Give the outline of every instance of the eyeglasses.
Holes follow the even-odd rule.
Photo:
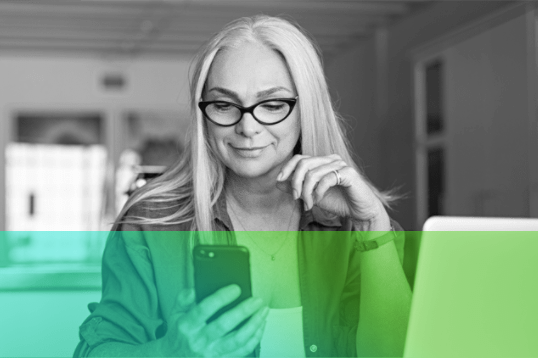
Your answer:
[[[297,101],[298,95],[294,98],[278,98],[265,100],[253,105],[249,107],[243,107],[237,104],[225,101],[202,101],[198,103],[198,106],[208,120],[220,126],[232,126],[240,122],[245,113],[249,113],[253,116],[255,120],[264,125],[273,125],[281,122],[287,118],[291,113]]]

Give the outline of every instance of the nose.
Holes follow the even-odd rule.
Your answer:
[[[244,113],[240,121],[235,126],[236,133],[248,137],[254,136],[259,133],[263,130],[263,125],[256,121],[252,114],[248,113]]]

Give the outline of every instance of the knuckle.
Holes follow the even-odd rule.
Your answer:
[[[304,157],[300,159],[297,165],[297,170],[300,171],[306,170],[308,165],[308,159],[305,157]]]
[[[237,332],[234,336],[230,338],[230,345],[235,349],[244,345],[246,338],[244,331],[240,332]]]
[[[253,304],[252,302],[243,302],[245,303],[239,306],[238,305],[238,310],[235,316],[233,317],[236,319],[243,319],[249,316],[254,312],[256,308]]]
[[[254,335],[253,338],[255,343],[257,343],[257,341],[261,340],[262,336],[263,336],[264,330],[262,327],[261,329],[257,330]]]
[[[332,178],[330,177],[335,175],[331,172],[330,173],[326,173],[319,181],[318,187],[321,186],[326,185],[328,182],[329,184]]]
[[[205,310],[204,306],[205,306],[203,302],[193,307],[190,312],[190,316],[194,319],[199,319],[203,315]]]
[[[190,349],[192,352],[196,352],[198,353],[202,351],[206,345],[206,343],[203,337],[199,337],[195,338],[188,340],[188,344]]]
[[[229,354],[229,353],[234,351],[238,348],[240,347],[230,338],[232,337],[228,337],[225,339],[219,340],[219,343],[213,350],[221,355],[225,353],[225,352]]]
[[[326,191],[330,186],[331,184],[332,183],[330,178],[326,176],[321,180],[316,189],[316,190],[318,193],[322,193]]]
[[[226,321],[222,319],[218,319],[212,323],[214,324],[213,329],[214,330],[216,334],[221,335],[224,333],[226,333],[229,329],[228,325],[223,321]]]
[[[182,320],[184,321],[180,321],[177,325],[177,328],[180,333],[186,336],[187,336],[190,331],[191,331],[189,323],[185,320]]]
[[[224,314],[211,324],[214,324],[214,330],[221,336],[227,333],[236,325],[241,321],[241,317],[243,317],[243,314],[239,312],[227,312]]]
[[[313,181],[319,181],[320,179],[323,175],[323,170],[320,168],[316,168],[314,169],[313,169],[308,172],[309,174],[309,178]]]
[[[235,335],[232,337],[230,337],[230,341],[229,343],[231,348],[234,349],[235,349],[242,346],[244,342],[244,337],[243,337],[239,335]]]
[[[295,189],[300,189],[302,185],[302,180],[295,176],[294,177],[292,180],[292,187]]]
[[[360,176],[357,171],[354,168],[347,166],[340,170],[346,175],[358,175]]]
[[[259,339],[258,335],[255,335],[252,337],[246,342],[245,347],[246,349],[248,346],[249,351],[255,348],[259,340]],[[260,335],[261,337],[261,334]]]

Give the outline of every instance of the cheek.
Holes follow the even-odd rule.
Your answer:
[[[300,138],[301,128],[300,123],[298,118],[287,118],[290,119],[294,119],[288,125],[280,129],[279,132],[280,141],[281,149],[282,150],[289,154],[296,154],[299,140]]]
[[[208,125],[207,130],[207,139],[209,146],[212,151],[217,157],[221,157],[220,153],[221,151],[222,150],[218,149],[222,147],[222,140],[224,137],[224,133],[222,133],[221,127],[217,127],[213,125]]]
[[[292,140],[294,145],[297,143],[300,137],[301,131],[300,119],[298,118],[292,118],[295,120],[292,122],[292,126],[289,129],[290,136],[290,140]]]
[[[212,143],[217,144],[223,140],[226,136],[229,130],[227,127],[221,127],[213,124],[209,124],[207,127],[208,142]]]

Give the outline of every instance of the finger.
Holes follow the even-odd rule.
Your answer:
[[[180,331],[184,334],[191,337],[191,346],[194,351],[200,352],[207,348],[207,345],[214,340],[203,331],[207,327],[206,323],[207,319],[214,315],[222,307],[232,302],[239,297],[241,291],[238,285],[230,285],[220,289],[213,294],[207,297],[203,300],[190,311],[186,315],[180,324]]]
[[[266,322],[263,322],[262,324],[254,333],[248,340],[246,343],[245,343],[234,352],[228,354],[230,357],[245,356],[249,354],[255,350],[257,346],[261,341],[266,326]]]
[[[253,329],[244,330],[242,329],[236,333],[236,337],[225,337],[220,344],[222,344],[221,349],[229,356],[245,356],[253,351],[262,339],[266,324],[266,320],[269,310],[267,307],[267,311],[260,310],[261,314],[256,318],[253,316],[250,320],[256,320],[256,324]],[[239,336],[243,333],[247,333],[241,336]],[[244,328],[246,328],[245,324]]]
[[[250,317],[258,311],[260,310],[263,305],[263,300],[259,298],[253,298],[251,297],[223,314],[217,319],[206,326],[201,333],[207,337],[211,341],[212,341],[224,336],[235,328],[239,324],[246,319]],[[249,324],[250,321],[244,326],[240,328],[242,329]]]
[[[277,177],[277,181],[281,182],[286,181],[289,177],[294,171],[296,166],[301,159],[306,158],[308,157],[306,156],[297,154],[292,157],[282,168],[278,176]]]
[[[265,324],[267,316],[269,312],[269,308],[265,306],[259,310],[249,319],[245,325],[241,327],[238,331],[226,337],[222,340],[221,345],[223,351],[227,352],[231,352],[236,350],[244,346],[255,334],[260,328]]]
[[[313,192],[318,185],[322,179],[330,176],[334,176],[334,170],[338,170],[346,166],[346,163],[340,160],[338,160],[327,164],[319,166],[310,170],[306,173],[305,178],[303,183],[302,194],[302,198],[305,204],[305,210],[310,210],[314,205],[317,202],[313,196]]]
[[[201,327],[197,327],[192,324],[191,320],[187,319],[188,312],[192,309],[195,304],[195,294],[194,289],[190,288],[180,290],[178,294],[169,318],[167,321],[168,331],[163,341],[164,347],[174,350],[176,350],[179,346],[182,351],[189,352],[193,352],[189,337],[191,337],[197,334]]]
[[[192,309],[195,304],[195,294],[194,289],[190,288],[186,288],[181,290],[178,295],[174,306],[171,313],[173,315],[181,315],[188,311]],[[190,326],[191,322],[188,318],[188,314],[180,320],[179,327],[180,331],[191,329],[192,327]]]
[[[241,290],[239,286],[235,284],[229,285],[218,290],[214,293],[203,300],[201,302],[188,312],[187,317],[193,322],[203,324],[221,308],[237,299],[241,295]]]
[[[333,169],[322,178],[314,190],[313,197],[315,202],[318,203],[323,200],[328,190],[337,185],[338,180],[333,170],[338,170],[341,178],[340,186],[348,186],[349,181],[348,177],[354,169],[347,166],[342,167]]]
[[[183,312],[189,310],[191,307],[195,302],[195,292],[193,288],[185,288],[180,291],[176,302],[176,309]]]
[[[294,195],[294,200],[302,196],[303,183],[308,172],[313,169],[322,165],[328,164],[340,159],[333,156],[327,156],[325,157],[312,157],[300,160],[296,166],[291,178],[291,184],[293,189]]]

